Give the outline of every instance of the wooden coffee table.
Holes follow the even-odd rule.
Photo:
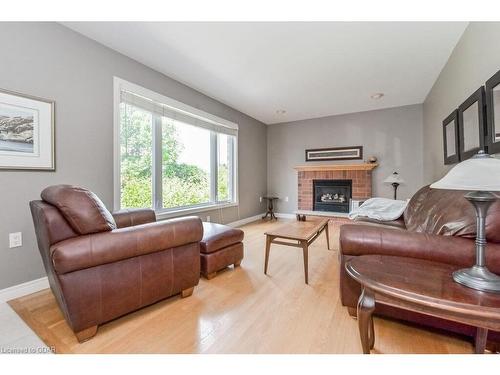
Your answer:
[[[477,327],[475,346],[475,353],[483,353],[486,345],[488,330],[500,331],[500,294],[482,292],[471,289],[454,282],[452,278],[452,272],[459,268],[451,265],[416,259],[400,257],[375,255],[366,255],[356,257],[347,262],[345,266],[347,273],[362,285],[362,293],[358,302],[357,313],[360,336],[364,354],[369,354],[374,345],[375,339],[372,315],[376,303],[382,303],[386,305],[433,316]]]
[[[264,274],[267,274],[269,256],[271,243],[289,246],[302,248],[304,261],[305,283],[308,284],[308,249],[310,244],[314,242],[324,230],[326,234],[327,246],[330,250],[328,224],[329,220],[326,218],[317,219],[313,218],[308,218],[307,221],[298,221],[288,223],[274,230],[265,233],[266,237],[266,246],[265,259]]]

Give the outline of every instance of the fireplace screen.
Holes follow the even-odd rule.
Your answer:
[[[352,180],[313,180],[313,210],[318,211],[323,211],[347,213],[349,212],[350,199],[352,198]]]

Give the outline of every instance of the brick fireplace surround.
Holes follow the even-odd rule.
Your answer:
[[[364,200],[372,197],[372,171],[378,164],[337,164],[333,165],[298,166],[294,168],[298,171],[298,210],[313,211],[313,180],[320,179],[352,180],[352,198],[356,200]]]

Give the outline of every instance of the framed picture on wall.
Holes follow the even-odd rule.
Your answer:
[[[485,85],[487,129],[486,144],[488,148],[488,152],[492,154],[500,153],[500,71],[499,71],[487,81]]]
[[[27,170],[55,170],[54,119],[54,101],[44,99],[0,89],[0,169]]]
[[[458,117],[458,111],[454,110],[443,122],[443,138],[444,160],[444,165],[456,163],[460,161],[459,152],[459,140]]]
[[[459,139],[460,160],[462,161],[471,157],[480,150],[485,148],[485,135],[486,131],[484,111],[485,97],[484,87],[482,87],[477,90],[459,106],[458,111]]]
[[[363,155],[363,146],[353,146],[351,147],[336,147],[316,149],[309,149],[305,150],[305,161],[320,161],[343,160],[349,160],[362,159]]]

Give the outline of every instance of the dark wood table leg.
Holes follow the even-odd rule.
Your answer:
[[[305,283],[308,284],[308,245],[307,241],[301,241],[301,243],[303,250],[304,267],[305,279]]]
[[[375,338],[374,326],[373,319],[373,315],[370,315],[369,324],[369,348],[372,349],[374,348]]]
[[[330,250],[330,246],[329,233],[329,223],[328,221],[325,227],[325,231],[327,243],[327,249]]]
[[[272,238],[272,236],[266,235],[266,244],[265,257],[265,261],[264,274],[267,274],[268,264],[269,259],[270,249]]]
[[[270,218],[272,222],[273,219],[277,220],[277,219],[274,213],[274,208],[273,199],[269,199],[269,203],[268,210],[270,214]]]
[[[372,349],[375,341],[372,314],[375,308],[375,300],[373,292],[365,287],[364,286],[362,293],[359,298],[357,307],[357,311],[358,325],[363,352],[365,354],[370,354],[370,349]]]
[[[475,340],[475,354],[484,354],[485,349],[487,340],[488,333],[488,329],[482,328],[477,328]]]
[[[274,213],[274,208],[273,199],[263,198],[268,200],[267,212],[266,213],[262,218],[263,219],[267,218],[269,215],[271,222],[273,219],[277,220],[277,218]]]

